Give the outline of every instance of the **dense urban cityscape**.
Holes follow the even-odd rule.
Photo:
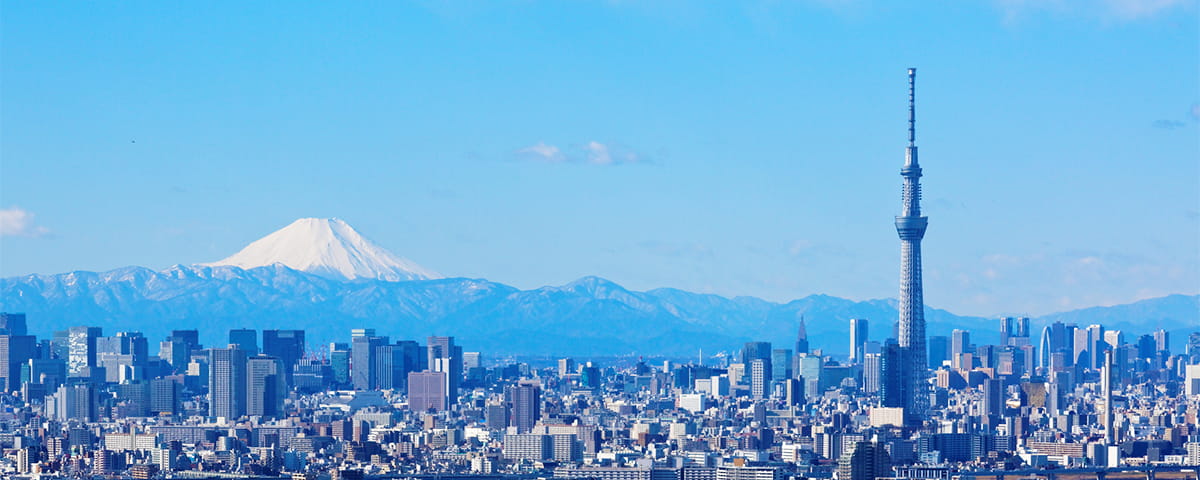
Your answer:
[[[373,328],[352,329],[345,340],[309,353],[303,330],[230,330],[228,346],[200,346],[198,330],[178,330],[158,343],[158,355],[150,355],[150,340],[133,331],[105,333],[101,327],[75,327],[44,340],[26,334],[25,315],[0,314],[0,374],[5,386],[3,424],[4,474],[12,478],[122,475],[137,478],[228,478],[250,476],[305,478],[356,478],[379,476],[522,474],[531,477],[625,479],[917,478],[930,479],[993,477],[999,473],[1155,469],[1161,472],[1195,472],[1179,467],[1200,465],[1200,438],[1196,418],[1200,402],[1200,332],[1174,350],[1165,330],[1138,336],[1097,326],[1051,325],[1032,336],[1027,318],[1000,318],[1001,345],[974,345],[967,330],[929,338],[930,410],[906,416],[903,406],[902,350],[897,342],[865,342],[868,319],[848,320],[850,358],[835,360],[808,343],[801,323],[795,344],[780,349],[767,342],[748,342],[738,355],[719,365],[672,361],[610,365],[561,358],[554,367],[489,361],[485,352],[466,351],[451,337],[428,337],[425,342],[392,339]]]
[[[920,175],[915,142],[915,70],[909,69],[909,144],[906,151],[902,213],[894,222],[902,244],[899,319],[812,318],[808,321],[845,323],[849,357],[822,354],[829,345],[810,345],[801,318],[793,346],[751,341],[720,361],[561,358],[552,365],[508,360],[458,344],[453,336],[429,336],[425,340],[392,338],[382,326],[347,326],[345,338],[312,349],[303,329],[232,329],[223,345],[201,345],[202,327],[174,330],[163,340],[97,325],[73,327],[39,340],[27,327],[40,321],[20,313],[0,313],[0,378],[5,409],[0,419],[1,472],[8,478],[98,477],[137,478],[276,478],[313,479],[489,477],[624,480],[940,479],[1009,478],[1195,478],[1200,461],[1200,332],[1191,333],[1183,346],[1174,346],[1166,329],[1136,332],[1058,322],[1032,333],[1029,317],[1005,317],[979,330],[1000,330],[997,344],[974,344],[969,330],[954,330],[951,336],[926,336],[920,248],[927,222],[920,209]],[[888,341],[868,341],[869,329],[891,328]]]

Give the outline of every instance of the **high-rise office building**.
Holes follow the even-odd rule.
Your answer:
[[[1188,337],[1188,342],[1185,348],[1185,355],[1187,358],[1187,363],[1192,364],[1200,364],[1200,332],[1191,332]]]
[[[570,358],[560,358],[557,363],[558,365],[558,375],[561,377],[569,375],[575,373],[576,369],[574,360]]]
[[[258,355],[259,351],[258,336],[257,330],[253,329],[230,329],[228,335],[228,344],[237,346],[241,350],[246,353],[247,357]]]
[[[1088,360],[1087,367],[1099,370],[1102,366],[1103,358],[1103,352],[1107,350],[1109,346],[1106,341],[1105,330],[1103,326],[1098,324],[1091,324],[1085,330],[1088,338],[1087,351]]]
[[[1123,332],[1119,330],[1108,330],[1104,332],[1104,342],[1108,345],[1107,349],[1119,349],[1125,342]]]
[[[283,400],[286,390],[286,385],[283,373],[285,367],[281,359],[267,355],[259,355],[246,359],[246,414],[250,416],[277,417],[281,416],[283,412]]]
[[[447,384],[446,389],[447,395],[456,399],[463,375],[462,348],[454,344],[454,336],[431,336],[427,338],[428,370],[445,372]]]
[[[772,373],[771,379],[775,382],[781,382],[794,376],[793,365],[793,353],[791,349],[772,349],[771,361]]]
[[[748,365],[753,359],[763,359],[770,360],[771,352],[772,348],[770,342],[746,342],[741,352],[741,363]]]
[[[868,320],[855,318],[850,320],[849,330],[850,336],[850,352],[849,357],[851,363],[860,363],[863,358],[863,346],[868,340]]]
[[[929,336],[928,341],[929,356],[928,360],[930,368],[936,369],[942,366],[945,361],[949,359],[949,354],[950,342],[948,337],[944,336]]]
[[[951,341],[950,352],[951,360],[954,360],[959,354],[970,353],[974,350],[971,346],[970,339],[970,332],[966,330],[954,329],[951,336]]]
[[[160,343],[159,348],[159,358],[169,364],[174,371],[181,371],[186,369],[186,365],[190,358],[190,346],[181,340],[170,337]]]
[[[96,421],[98,417],[98,390],[90,383],[69,385],[61,385],[55,394],[47,397],[47,411],[51,413],[52,418],[62,421],[73,420],[92,422]]]
[[[802,405],[805,401],[804,392],[804,388],[802,379],[789,378],[783,382],[784,396],[785,404],[789,406],[797,406]]]
[[[856,441],[843,448],[843,452],[838,461],[838,478],[842,480],[872,480],[883,477],[893,477],[891,458],[884,444],[868,441]]]
[[[1010,317],[1002,317],[1000,320],[1000,341],[999,345],[1004,346],[1010,344],[1010,339],[1015,332],[1013,331],[1014,327],[1014,318]]]
[[[759,358],[751,361],[749,365],[750,375],[751,397],[757,399],[765,399],[770,393],[771,378],[770,376],[770,361]]]
[[[1163,329],[1159,329],[1153,332],[1153,337],[1155,341],[1155,347],[1158,352],[1167,352],[1168,357],[1170,353],[1170,341],[1169,332]]]
[[[115,336],[109,337],[100,337],[96,339],[96,351],[98,355],[107,353],[121,355],[129,355],[134,365],[144,365],[148,360],[148,340],[139,332],[118,332]]]
[[[378,383],[378,388],[405,391],[407,386],[408,373],[419,370],[420,362],[420,356],[424,354],[418,344],[413,341],[402,341],[392,345],[382,345],[376,348],[375,360]]]
[[[1104,441],[1106,445],[1116,445],[1114,420],[1113,413],[1113,386],[1114,374],[1113,370],[1114,364],[1114,356],[1112,350],[1106,350],[1101,357],[1101,386],[1104,405],[1102,411],[1102,420],[1104,428]]]
[[[0,334],[18,336],[22,336],[27,335],[27,330],[26,315],[23,313],[12,313],[0,312]]]
[[[171,378],[159,378],[150,381],[150,413],[158,415],[174,415],[179,413],[180,409],[180,401],[182,385]]]
[[[56,358],[30,358],[21,369],[21,383],[28,382],[44,385],[47,389],[47,393],[51,392],[67,380],[66,362],[62,359]]]
[[[172,330],[170,337],[184,342],[190,345],[194,349],[198,349],[202,347],[199,341],[199,334],[197,329],[189,329],[187,330]]]
[[[797,355],[796,362],[797,368],[796,374],[804,380],[805,398],[815,398],[821,394],[820,381],[823,372],[824,360],[821,356],[810,354]]]
[[[880,362],[880,368],[881,374],[879,382],[879,393],[881,401],[880,406],[891,408],[901,408],[905,407],[907,389],[909,385],[903,375],[907,368],[906,364],[908,360],[902,347],[896,342],[890,339],[881,347]]]
[[[234,346],[226,348],[215,348],[209,350],[209,415],[213,417],[221,417],[233,421],[246,413],[246,356],[244,351]]]
[[[356,329],[352,335],[351,352],[351,369],[352,383],[355,390],[370,390],[378,388],[378,376],[376,359],[377,347],[388,344],[388,337],[376,337],[373,329]]]
[[[508,417],[510,426],[516,427],[518,433],[528,433],[541,417],[541,391],[539,383],[526,381],[510,386],[506,391],[505,400],[509,408]]]
[[[36,337],[27,335],[0,335],[0,391],[12,391],[20,389],[22,384],[21,377],[21,366],[33,359],[36,352]]]
[[[1092,343],[1089,329],[1075,329],[1074,332],[1072,358],[1072,363],[1082,368],[1089,368],[1093,365],[1090,360],[1090,351]]]
[[[334,383],[340,386],[351,385],[351,369],[350,371],[351,355],[350,344],[344,343],[331,343],[329,349],[329,363],[332,374],[332,378]]]
[[[866,393],[876,393],[880,391],[882,380],[882,353],[864,353],[862,362],[863,368],[863,379],[862,390]]]
[[[79,326],[68,329],[68,374],[73,377],[85,374],[88,368],[97,366],[97,353],[96,342],[102,335],[102,329],[98,327]]]
[[[305,330],[262,330],[262,353],[279,359],[283,370],[284,383],[289,389],[293,384],[293,371],[295,366],[305,354]]]
[[[446,386],[446,372],[423,371],[421,372],[409,372],[408,377],[408,399],[410,409],[415,412],[423,412],[431,410],[442,411],[448,409]]]
[[[1003,382],[998,378],[989,378],[983,380],[982,391],[982,404],[981,413],[991,421],[997,421],[1003,414],[1004,402],[1005,400]]]

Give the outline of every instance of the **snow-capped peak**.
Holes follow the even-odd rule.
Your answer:
[[[250,244],[232,256],[203,266],[236,266],[244,269],[281,264],[293,269],[339,280],[350,280],[362,278],[396,281],[433,279],[441,276],[406,259],[395,255],[363,237],[349,225],[340,219],[302,218]]]

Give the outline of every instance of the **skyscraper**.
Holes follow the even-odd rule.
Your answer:
[[[1160,329],[1153,332],[1153,337],[1155,341],[1155,347],[1157,351],[1170,353],[1170,346],[1169,333],[1163,329]]]
[[[508,417],[511,425],[517,428],[518,433],[528,433],[540,418],[541,396],[540,384],[534,382],[521,382],[506,389],[506,402],[509,407]]]
[[[198,339],[199,337],[198,330],[193,329],[191,330],[173,330],[168,340],[174,339],[182,342],[187,345],[187,349],[190,355],[191,350],[201,349],[202,347]]]
[[[34,357],[36,346],[36,337],[27,335],[0,335],[0,390],[11,391],[21,389],[21,365],[26,363]]]
[[[293,384],[293,371],[295,366],[305,354],[305,330],[262,330],[262,353],[271,356],[278,358],[281,364],[285,386],[290,389]]]
[[[424,412],[430,410],[444,411],[447,407],[446,380],[447,373],[443,372],[424,371],[422,372],[409,372],[408,377],[408,397],[410,409],[415,412]]]
[[[20,336],[27,335],[27,330],[26,315],[22,313],[10,313],[0,312],[0,334]]]
[[[253,356],[259,354],[258,339],[258,335],[256,330],[252,329],[230,329],[228,336],[228,345],[237,345],[239,349],[246,353],[247,356]]]
[[[73,377],[82,375],[88,367],[93,367],[97,365],[96,356],[97,351],[96,344],[98,338],[102,336],[102,329],[98,327],[79,326],[68,329],[68,374]]]
[[[413,341],[400,341],[393,345],[382,345],[376,348],[375,358],[378,383],[377,387],[381,389],[392,389],[404,391],[407,387],[408,373],[418,370],[420,360],[419,355],[424,354],[417,343]]]
[[[252,416],[278,417],[283,413],[282,408],[285,386],[283,371],[284,365],[278,357],[265,355],[259,355],[246,360],[246,414]]]
[[[215,417],[222,417],[231,420],[241,417],[246,411],[246,359],[245,352],[234,346],[222,349],[210,349],[209,370],[209,415]]]
[[[770,394],[769,389],[772,380],[770,374],[770,360],[758,359],[754,359],[749,364],[751,383],[751,397],[757,399],[764,399]]]
[[[772,381],[781,382],[793,377],[793,354],[791,349],[773,349],[771,358],[772,376]]]
[[[1001,337],[1000,342],[1001,346],[1009,345],[1010,339],[1014,333],[1014,318],[1010,317],[1002,317],[1000,320],[1000,333]]]
[[[1101,357],[1101,386],[1103,397],[1104,406],[1102,410],[1104,429],[1104,440],[1106,445],[1117,445],[1114,436],[1115,429],[1113,423],[1114,421],[1112,404],[1113,400],[1113,354],[1112,350],[1106,350]]]
[[[861,363],[863,359],[863,346],[868,338],[868,323],[867,319],[856,319],[850,319],[850,354],[849,358],[851,363]]]
[[[378,347],[388,343],[388,337],[376,337],[374,329],[357,329],[352,334],[351,359],[351,372],[353,388],[357,390],[369,390],[378,388],[378,377],[376,357]]]
[[[427,338],[428,370],[446,372],[446,394],[452,398],[457,398],[458,388],[462,379],[462,348],[454,344],[454,336],[431,336]]]
[[[809,353],[809,343],[807,337],[804,317],[801,316],[797,334],[797,338],[794,353],[797,355]]]
[[[974,351],[970,344],[970,334],[968,330],[954,329],[951,336],[951,343],[950,352],[951,360],[955,360],[958,355]]]
[[[880,358],[880,377],[878,389],[881,401],[880,406],[893,408],[905,406],[907,383],[903,375],[907,367],[904,349],[890,339],[882,346]]]
[[[906,384],[904,407],[906,415],[914,418],[928,411],[928,396],[926,390],[926,341],[921,268],[921,244],[927,225],[927,217],[921,215],[920,206],[921,191],[919,180],[922,175],[918,160],[918,152],[915,142],[915,67],[908,70],[909,84],[909,143],[907,147],[905,164],[901,171],[903,179],[902,214],[895,218],[895,225],[902,245],[899,305],[899,343],[906,357],[903,380]]]
[[[892,477],[891,458],[886,449],[885,445],[871,441],[858,441],[849,445],[845,453],[838,459],[838,478],[845,480],[873,480],[880,477]]]
[[[942,366],[945,360],[948,360],[949,340],[947,336],[930,336],[928,339],[928,348],[929,356],[928,360],[930,368],[936,369]]]

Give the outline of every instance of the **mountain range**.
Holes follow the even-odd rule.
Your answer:
[[[847,319],[869,318],[872,339],[888,338],[897,312],[895,299],[856,301],[816,294],[783,304],[750,297],[725,297],[666,288],[637,292],[598,277],[585,277],[568,284],[524,290],[482,279],[443,278],[366,240],[343,221],[332,219],[302,219],[254,243],[225,260],[202,265],[177,265],[162,271],[132,266],[104,272],[79,271],[54,275],[29,275],[0,279],[0,311],[27,313],[30,332],[46,338],[54,331],[77,325],[100,325],[108,335],[119,331],[140,331],[153,341],[165,337],[171,329],[198,328],[206,344],[223,345],[228,328],[305,328],[309,344],[349,340],[349,329],[367,327],[396,339],[421,339],[429,335],[454,335],[465,348],[497,354],[595,355],[626,354],[697,355],[736,350],[743,341],[766,340],[781,348],[791,348],[802,317],[812,346],[835,354],[847,351]],[[1162,327],[1172,331],[1176,350],[1200,323],[1200,295],[1173,295],[1125,305],[1085,309],[1034,318],[1031,329],[1057,320],[1080,324],[1099,323],[1137,335]],[[926,307],[928,335],[948,335],[954,329],[971,329],[975,343],[988,343],[998,336],[992,319],[959,315]]]

